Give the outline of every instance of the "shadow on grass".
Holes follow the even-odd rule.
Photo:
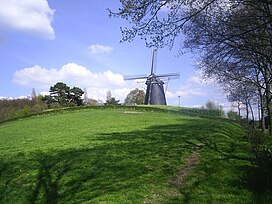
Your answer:
[[[252,165],[245,169],[243,169],[245,173],[244,181],[244,186],[250,189],[253,193],[253,197],[254,203],[271,203],[272,199],[272,160],[271,153],[267,154],[266,153],[265,151],[264,151],[255,152],[255,158],[253,162],[252,161]]]
[[[222,139],[221,137],[213,136],[213,132],[221,130],[219,124],[211,120],[195,119],[183,121],[178,125],[155,126],[142,130],[130,132],[115,132],[107,134],[102,134],[94,138],[86,138],[90,141],[83,148],[62,150],[58,151],[54,150],[46,152],[37,152],[29,154],[22,154],[15,157],[1,159],[0,172],[1,178],[0,195],[0,203],[17,203],[18,199],[23,203],[80,203],[84,202],[99,203],[107,202],[116,203],[142,203],[155,191],[161,192],[168,188],[168,179],[177,172],[185,158],[201,144],[204,146],[203,151],[208,152],[207,157],[211,154],[219,154],[221,157],[214,158],[226,163],[235,160],[247,160],[246,156],[240,155],[240,151],[246,155],[247,151],[243,144],[235,144],[234,140],[238,140],[227,135]],[[213,173],[216,169],[206,165],[215,161],[208,160],[208,163],[203,162],[202,171],[207,175]],[[188,189],[193,192],[200,184],[210,178],[199,177]],[[186,203],[192,199],[193,194],[188,191],[182,191],[183,201]],[[167,195],[165,199],[173,203],[182,201],[176,197],[171,198]],[[221,182],[216,180],[211,183]],[[233,183],[229,185],[238,185]]]
[[[36,185],[30,197],[29,198],[29,203],[35,203],[38,198],[41,191],[42,191],[44,198],[44,203],[49,203],[53,204],[57,203],[59,197],[58,193],[60,189],[59,183],[61,179],[69,170],[67,164],[62,162],[58,159],[57,160],[58,161],[57,165],[59,166],[57,168],[53,173],[51,169],[55,167],[56,166],[56,158],[47,155],[43,153],[40,153],[38,157],[36,154],[38,164],[39,162],[39,166]]]

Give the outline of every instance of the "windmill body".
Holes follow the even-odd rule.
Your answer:
[[[170,79],[177,78],[179,77],[179,73],[175,73],[165,74],[156,75],[154,72],[154,66],[155,62],[156,50],[153,50],[152,57],[152,59],[151,72],[149,76],[134,77],[130,76],[131,77],[125,77],[125,80],[131,80],[142,79],[146,79],[146,83],[145,84],[147,85],[145,99],[144,104],[149,105],[147,104],[154,105],[166,105],[166,100],[164,88],[164,82],[161,80],[167,78],[168,80]]]
[[[146,83],[147,87],[145,98],[145,104],[158,105],[166,105],[166,101],[163,84],[165,83],[158,78],[157,78],[155,74],[148,76]]]

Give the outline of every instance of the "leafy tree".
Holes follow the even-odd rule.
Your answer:
[[[257,94],[256,87],[255,87],[251,84],[243,83],[239,82],[241,83],[236,84],[236,86],[231,86],[230,88],[228,97],[227,97],[230,102],[237,102],[239,115],[240,117],[240,105],[241,103],[245,105],[246,109],[246,118],[248,123],[249,121],[249,114],[251,113],[252,120],[254,121],[254,115],[252,105],[257,96]]]
[[[98,105],[98,101],[94,99],[90,98],[90,100],[89,98],[87,104],[91,106],[94,106]],[[102,102],[102,104],[103,104],[103,103]]]
[[[218,111],[222,118],[223,116],[224,118],[225,114],[223,108],[224,107],[220,105],[216,105],[213,101],[209,100],[208,100],[203,108],[206,109],[213,111]]]
[[[205,108],[211,110],[213,110],[218,109],[216,105],[213,101],[209,100],[208,100],[205,105]]]
[[[145,94],[146,93],[142,90],[140,90],[137,88],[133,90],[127,95],[127,97],[125,99],[124,103],[125,105],[138,104],[136,105],[144,104]]]
[[[119,101],[121,100],[116,100],[115,97],[112,97],[106,101],[107,102],[103,104],[106,105],[120,105]]]

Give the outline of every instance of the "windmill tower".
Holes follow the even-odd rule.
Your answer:
[[[149,105],[147,104],[154,105],[166,105],[166,101],[164,87],[163,88],[164,83],[163,80],[166,79],[169,81],[170,79],[179,78],[180,74],[179,73],[159,74],[155,74],[155,70],[156,58],[157,50],[153,50],[152,54],[151,69],[150,75],[146,76],[125,76],[124,80],[127,80],[146,79],[145,85],[147,86],[144,104]]]

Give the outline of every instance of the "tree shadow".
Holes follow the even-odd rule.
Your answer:
[[[56,162],[56,158],[41,152],[42,153],[36,154],[36,160],[37,160],[39,164],[39,168],[37,177],[36,186],[28,200],[29,200],[29,203],[34,204],[38,198],[39,194],[43,194],[44,198],[44,203],[51,204],[59,203],[58,202],[59,193],[60,188],[59,183],[60,179],[69,171],[69,169],[66,163],[64,163],[57,159],[57,164],[54,162]],[[51,171],[52,168],[57,165],[58,164],[58,167],[56,171],[52,172]]]
[[[177,172],[185,157],[196,149],[201,145],[203,146],[203,151],[211,151],[221,155],[221,160],[242,160],[247,158],[237,154],[237,149],[244,148],[241,143],[235,146],[229,142],[236,138],[226,137],[229,143],[229,147],[220,148],[220,138],[210,136],[212,132],[220,129],[213,120],[195,119],[186,119],[186,121],[182,120],[180,124],[154,126],[141,130],[129,132],[121,132],[103,133],[94,137],[82,135],[90,142],[83,147],[63,150],[53,150],[45,152],[37,152],[12,158],[12,162],[8,159],[2,158],[0,168],[1,181],[0,198],[0,203],[14,203],[19,195],[24,203],[56,203],[60,202],[81,203],[87,202],[96,203],[105,202],[115,199],[117,203],[142,203],[152,192],[155,185],[158,189],[167,187],[167,180]],[[183,192],[186,202],[190,202],[192,196],[189,191]],[[191,192],[203,181],[200,179],[192,185]],[[174,198],[167,198],[174,203],[181,200]],[[209,168],[206,168],[207,173],[208,175]],[[22,172],[17,170],[22,168]]]
[[[16,202],[19,196],[22,202],[27,203],[53,203],[74,201],[79,202],[91,201],[95,203],[107,195],[115,195],[120,199],[129,199],[129,195],[135,195],[133,199],[136,203],[141,203],[152,185],[159,185],[163,182],[176,171],[179,165],[182,155],[192,151],[195,147],[183,141],[193,139],[187,129],[194,128],[190,122],[182,130],[180,125],[159,126],[151,127],[145,130],[129,132],[116,132],[98,135],[94,138],[85,136],[90,142],[83,147],[78,149],[56,150],[52,150],[45,152],[38,152],[14,155],[9,158],[1,158],[0,171],[1,179],[0,198],[1,203],[12,203]]]
[[[240,170],[245,172],[244,176],[240,183],[240,184],[246,188],[248,188],[252,191],[253,195],[253,202],[256,203],[271,203],[272,197],[272,160],[271,156],[268,157],[264,156],[264,158],[256,158],[252,161],[251,165],[246,167]]]

